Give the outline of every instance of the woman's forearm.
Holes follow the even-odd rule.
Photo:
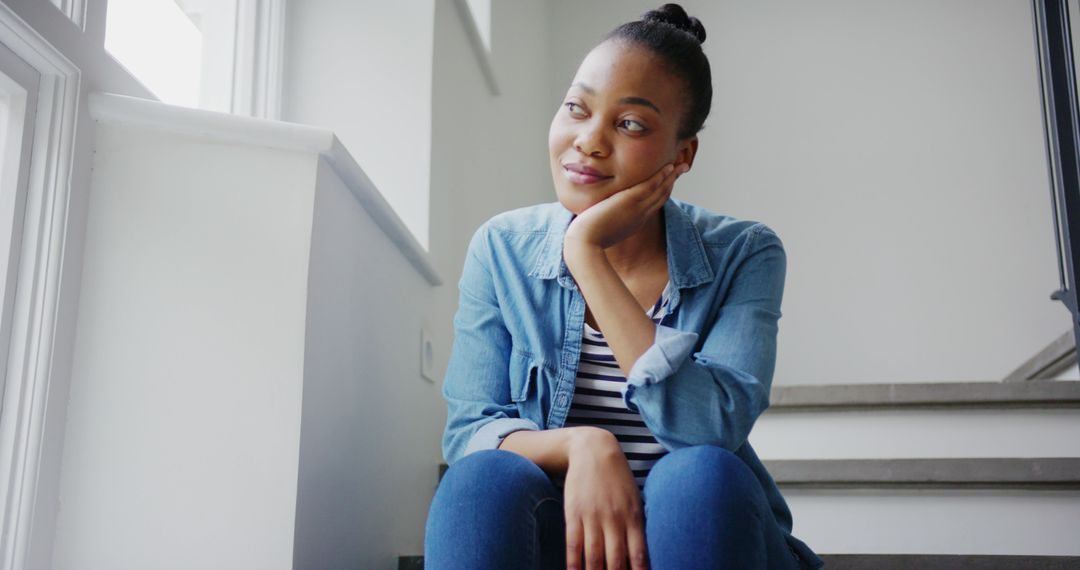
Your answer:
[[[564,246],[565,260],[625,377],[629,376],[630,370],[638,359],[655,341],[656,325],[643,311],[634,297],[609,262],[603,250],[597,246],[583,245],[569,241]]]
[[[602,429],[589,426],[575,426],[575,427],[540,430],[524,430],[513,432],[504,438],[499,449],[513,452],[528,458],[550,475],[564,475],[570,463],[572,456],[578,453],[607,451],[613,448],[618,449],[618,443],[612,433]]]

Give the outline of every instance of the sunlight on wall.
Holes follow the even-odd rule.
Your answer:
[[[482,40],[485,46],[489,51],[492,49],[491,42],[491,0],[467,0],[470,10],[479,30]]]
[[[164,102],[191,107],[199,107],[202,48],[202,34],[174,0],[109,0],[106,24],[105,49]]]
[[[5,154],[5,142],[7,130],[9,109],[8,98],[6,94],[0,92],[0,181],[2,181],[5,170],[5,166],[7,157]]]

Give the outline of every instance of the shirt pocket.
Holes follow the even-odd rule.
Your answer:
[[[521,351],[513,350],[510,361],[510,386],[511,400],[516,403],[526,402],[536,391],[535,387],[540,375],[541,365],[530,355]]]

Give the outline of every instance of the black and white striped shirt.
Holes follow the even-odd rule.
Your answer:
[[[643,489],[644,483],[650,469],[667,451],[654,437],[638,413],[628,409],[622,395],[625,390],[626,379],[622,372],[601,332],[595,330],[586,323],[584,328],[579,366],[575,384],[575,391],[565,426],[596,426],[612,432],[616,437],[626,457],[639,489]],[[660,298],[646,314],[658,324],[668,311],[670,282]]]

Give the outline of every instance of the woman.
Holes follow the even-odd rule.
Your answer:
[[[818,568],[822,560],[791,534],[791,511],[746,439],[756,418],[768,405],[786,264],[782,242],[765,224],[721,216],[669,198],[676,179],[691,168],[712,95],[709,64],[701,49],[705,28],[676,4],[668,4],[616,29],[585,57],[551,125],[548,142],[557,203],[514,210],[489,219],[473,236],[463,271],[453,350],[443,388],[450,408],[443,446],[450,466],[435,495],[427,523],[425,553],[427,568],[661,568]]]

